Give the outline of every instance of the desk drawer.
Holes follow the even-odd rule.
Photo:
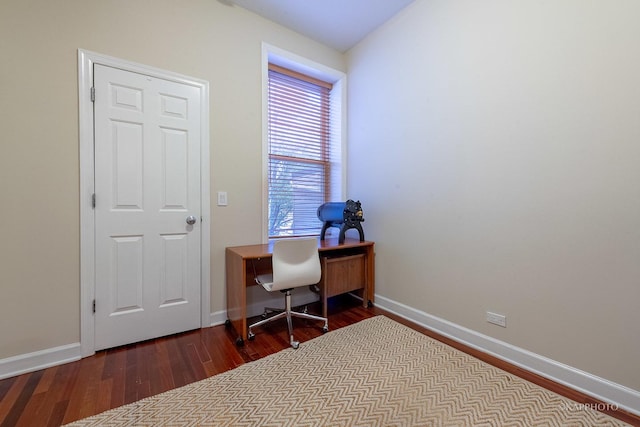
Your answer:
[[[323,270],[321,283],[323,294],[329,297],[364,288],[366,283],[366,267],[364,254],[356,254],[356,255],[333,257],[322,257]]]

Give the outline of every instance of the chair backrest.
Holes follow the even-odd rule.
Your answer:
[[[274,243],[272,256],[273,278],[273,283],[272,290],[280,290],[315,284],[319,282],[321,277],[321,269],[318,248],[318,241],[316,238],[281,239]]]

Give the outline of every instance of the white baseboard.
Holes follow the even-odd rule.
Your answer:
[[[203,327],[210,326],[215,326],[220,325],[225,323],[227,319],[227,314],[226,310],[222,310],[215,312],[211,313],[210,320],[210,324],[208,325],[203,325]]]
[[[3,379],[78,360],[82,359],[81,343],[76,343],[6,358],[0,360],[0,379]],[[271,295],[259,287],[252,287],[260,290],[253,295],[249,295],[252,301],[247,307],[247,316],[252,317],[262,314],[265,306],[284,307],[284,298],[280,292]],[[313,303],[320,297],[307,289],[301,289],[292,296],[292,305],[297,306]],[[210,324],[202,327],[221,325],[225,323],[227,316],[226,310],[210,313]]]
[[[388,311],[456,341],[534,373],[549,379],[607,403],[615,405],[621,409],[640,416],[640,392],[534,353],[461,326],[376,294],[375,298],[376,306]]]
[[[594,375],[485,335],[376,294],[375,299],[377,306],[456,341],[517,366],[605,402],[616,405],[622,409],[640,416],[640,392]],[[0,379],[3,379],[82,359],[80,342],[66,345],[2,359],[0,359]],[[223,324],[227,320],[226,309],[211,313],[211,326]],[[262,313],[266,301],[259,301],[247,307],[248,316],[254,316]],[[310,292],[300,296],[295,302],[297,306],[317,301],[317,295]]]
[[[0,379],[3,379],[70,362],[80,360],[81,358],[81,348],[80,343],[75,343],[43,350],[2,359],[0,359]]]

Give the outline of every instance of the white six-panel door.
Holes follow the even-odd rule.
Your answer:
[[[102,65],[94,64],[95,105],[95,260],[95,351],[200,327],[200,98],[200,91],[191,86]]]

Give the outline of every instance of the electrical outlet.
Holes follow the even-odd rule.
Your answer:
[[[491,312],[487,311],[486,314],[486,318],[487,322],[506,328],[506,316],[504,315]]]

